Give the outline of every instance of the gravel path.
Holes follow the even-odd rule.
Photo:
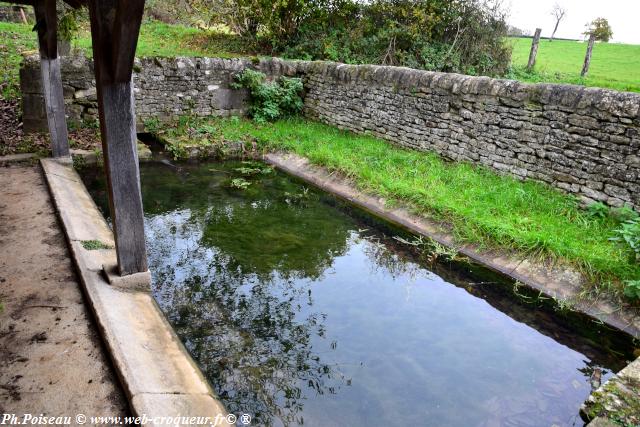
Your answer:
[[[90,416],[121,416],[129,414],[127,404],[114,371],[108,358],[91,315],[88,311],[68,253],[68,249],[54,211],[39,165],[12,165],[8,167],[0,167],[0,303],[3,307],[0,311],[0,413],[30,414],[56,416],[83,414]]]

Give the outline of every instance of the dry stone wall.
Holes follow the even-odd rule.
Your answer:
[[[513,81],[414,70],[394,67],[341,65],[328,63],[313,63],[305,66],[306,86],[305,112],[309,117],[357,132],[368,132],[408,148],[436,152],[449,159],[477,163],[520,177],[544,181],[564,190],[579,195],[587,201],[601,201],[613,206],[628,204],[638,208],[640,204],[640,95],[578,86],[543,84],[525,84]]]
[[[203,116],[214,115],[224,116],[244,114],[246,107],[246,91],[230,89],[230,84],[235,74],[251,65],[251,61],[240,59],[193,58],[165,59],[161,58],[145,58],[135,60],[133,76],[137,118],[140,125],[145,121],[152,118],[163,120],[185,114],[191,114]],[[93,63],[85,57],[77,56],[61,57],[61,68],[67,117],[70,122],[94,122],[98,119],[97,98],[93,68]],[[27,132],[45,131],[47,126],[42,90],[38,56],[30,56],[23,61],[20,73],[21,88],[23,96],[23,111],[24,127]]]
[[[640,95],[571,85],[527,84],[511,81],[392,67],[267,59],[256,62],[240,59],[185,58],[168,59],[151,58],[136,60],[134,77],[137,115],[141,122],[153,117],[162,119],[183,114],[220,115],[243,114],[246,107],[246,93],[229,88],[233,75],[248,67],[258,68],[271,77],[285,75],[302,77],[305,85],[305,116],[360,133],[368,132],[405,148],[436,152],[447,159],[472,162],[518,177],[540,180],[577,195],[586,201],[601,201],[613,206],[629,205],[640,209]],[[64,58],[62,70],[68,116],[73,120],[95,120],[97,112],[91,65],[85,58]],[[35,75],[40,76],[36,59],[26,59],[21,74],[23,81],[25,129],[44,125]]]
[[[0,22],[4,22],[23,23],[23,16],[21,12],[21,8],[24,13],[24,17],[26,17],[28,21],[32,23],[34,20],[34,14],[33,9],[34,8],[20,5],[0,4]]]

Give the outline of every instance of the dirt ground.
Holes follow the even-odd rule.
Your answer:
[[[115,373],[106,354],[76,277],[63,234],[56,217],[39,165],[13,165],[0,168],[0,303],[3,307],[0,311],[0,413],[60,416],[82,414],[89,416],[126,416],[129,410]]]
[[[47,133],[35,133],[25,134],[23,131],[23,124],[20,117],[21,108],[19,99],[5,99],[0,95],[0,156],[22,153],[37,153],[43,156],[48,156],[50,153],[50,142]],[[101,145],[98,130],[94,128],[80,127],[69,129],[69,140],[71,148],[89,150],[100,149]]]

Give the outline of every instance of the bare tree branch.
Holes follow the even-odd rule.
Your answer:
[[[559,3],[555,3],[551,11],[551,15],[555,18],[556,21],[554,29],[550,39],[550,41],[553,41],[555,35],[559,25],[561,21],[565,16],[567,12],[565,8],[562,7]]]

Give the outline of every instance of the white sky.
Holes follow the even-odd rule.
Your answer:
[[[640,0],[507,0],[506,5],[510,10],[510,15],[508,19],[509,24],[527,31],[533,34],[536,27],[542,28],[542,36],[547,37],[551,35],[555,22],[550,13],[553,6],[556,2],[566,9],[567,13],[559,26],[555,37],[581,39],[585,28],[585,24],[598,17],[607,18],[613,30],[613,37],[611,42],[616,42],[640,44]]]

